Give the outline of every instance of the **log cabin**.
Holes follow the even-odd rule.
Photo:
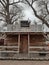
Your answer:
[[[44,49],[45,50],[44,46],[48,46],[46,44],[46,38],[45,37],[46,33],[44,33],[43,29],[43,25],[41,24],[32,24],[31,26],[30,22],[26,21],[28,20],[22,20],[24,21],[20,21],[19,25],[18,23],[15,25],[10,25],[12,24],[7,25],[7,30],[5,31],[0,32],[1,36],[0,34],[0,46],[5,46],[4,49],[5,50],[6,50],[11,51],[9,50],[13,51],[17,51],[17,53],[20,53],[18,54],[23,53],[21,54],[25,53],[30,54],[28,53],[33,53],[35,51],[40,51]],[[11,47],[13,48],[10,48]],[[6,48],[7,49],[5,49],[5,48]]]

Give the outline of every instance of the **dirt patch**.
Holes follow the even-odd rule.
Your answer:
[[[16,61],[12,60],[0,60],[0,65],[49,65],[49,61],[20,61],[14,60]]]

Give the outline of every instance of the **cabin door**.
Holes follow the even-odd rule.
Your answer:
[[[21,35],[20,40],[20,53],[28,53],[28,36],[26,35]]]

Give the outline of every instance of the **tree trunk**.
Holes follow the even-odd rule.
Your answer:
[[[6,20],[7,24],[11,24],[10,16],[9,9],[9,0],[7,0],[6,11],[7,16],[6,14]]]

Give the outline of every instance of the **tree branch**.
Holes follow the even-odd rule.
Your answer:
[[[7,4],[5,0],[2,1],[6,4]]]
[[[0,1],[0,2],[5,9],[5,6],[1,0]]]
[[[14,21],[11,22],[13,23],[19,19],[20,18],[22,17],[18,16]]]
[[[12,20],[13,17],[17,15],[17,14],[18,13],[14,14],[13,15],[10,19]]]
[[[47,4],[48,4],[47,2],[45,5],[48,15],[49,13]]]
[[[1,22],[3,20],[1,19],[0,19]]]
[[[1,14],[5,16],[7,15],[1,12],[0,13]]]
[[[34,8],[29,2],[28,0],[25,0],[32,9],[34,12],[35,16],[39,19],[45,24],[49,27],[49,25],[47,21],[43,18],[38,15],[37,14],[36,10]]]
[[[15,12],[17,13],[14,13],[12,17],[11,18],[11,19],[18,14],[19,11]]]
[[[12,5],[23,1],[18,0],[20,1],[17,2],[9,3],[9,5]]]
[[[33,0],[32,1],[31,6],[33,4]]]

